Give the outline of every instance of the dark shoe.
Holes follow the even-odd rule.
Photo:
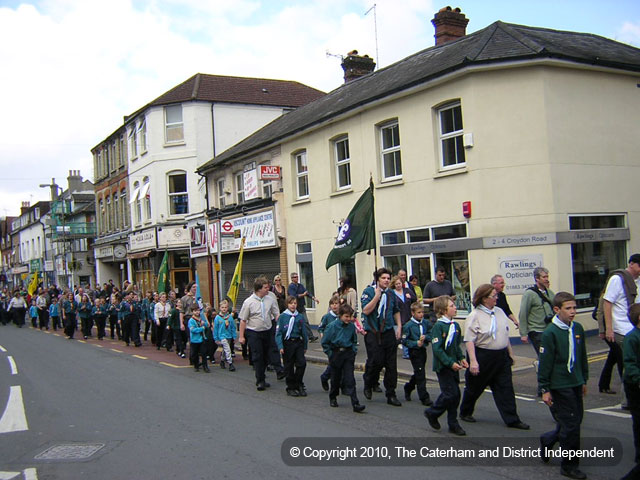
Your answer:
[[[364,390],[364,395],[367,400],[371,400],[372,398],[372,389],[370,388],[365,387]]]
[[[271,384],[270,386],[270,383],[269,383],[265,381],[266,382],[263,382],[265,388],[270,388]]]
[[[225,369],[226,367],[226,365],[224,361],[221,361],[220,363],[220,367],[221,369]]]
[[[630,409],[629,405],[626,403],[624,404],[623,404],[619,407],[623,410],[625,410],[629,411]]]
[[[459,425],[456,425],[452,427],[450,425],[449,429],[449,433],[451,433],[460,436],[464,436],[467,434],[466,433],[463,428]]]
[[[208,366],[206,365],[204,366],[203,367],[204,372],[209,373],[210,373],[210,370]]]
[[[544,444],[544,443],[541,437],[540,439],[540,443],[541,459],[543,463],[548,464],[550,461],[550,456],[545,453],[547,449],[552,449],[553,445],[548,446]]]
[[[398,407],[403,405],[401,403],[395,395],[391,396],[390,395],[387,399],[387,403],[390,405]]]
[[[618,392],[612,390],[609,388],[599,388],[599,392],[602,393],[613,395],[614,395]]]
[[[274,370],[273,366],[269,365],[266,367],[266,371],[269,372],[273,372]]]
[[[411,388],[409,384],[405,384],[404,386],[404,390],[405,400],[407,401],[411,401],[411,394],[413,389]]]
[[[427,406],[431,406],[433,403],[433,401],[428,397],[426,398],[421,400],[422,405]]]
[[[321,377],[321,384],[324,391],[329,391],[329,381]]]
[[[561,468],[561,475],[574,479],[579,479],[577,480],[585,479],[587,478],[586,474],[580,470],[576,467],[575,468],[567,469]]]
[[[353,405],[353,411],[356,413],[361,413],[365,410],[366,406],[365,405],[357,404],[355,405]]]
[[[286,373],[283,371],[279,371],[276,376],[277,380],[282,380],[286,378]]]
[[[291,389],[287,388],[286,391],[287,395],[294,397],[299,397],[300,395],[297,389]]]
[[[427,419],[430,426],[435,430],[440,430],[441,427],[437,417],[427,409],[424,410],[424,415]]]
[[[300,387],[298,391],[299,392],[299,396],[304,397],[308,396],[307,395],[307,392],[305,388],[306,387]]]
[[[233,372],[237,370],[236,369],[234,365],[235,364],[230,363],[232,364],[229,364],[229,371]]]
[[[264,391],[266,389],[266,385],[265,382],[258,382],[257,385],[257,390],[260,391]]]
[[[319,337],[315,336],[314,336],[309,339],[310,344],[311,343],[315,343],[314,342],[318,341]]]
[[[475,423],[476,421],[476,419],[471,415],[460,415],[459,419],[460,418],[463,421],[469,423]]]
[[[199,372],[199,368],[198,367],[194,367],[194,371]]]
[[[338,403],[336,398],[330,398],[330,406],[335,408],[338,407]]]
[[[510,428],[511,428],[523,430],[529,430],[530,428],[530,426],[520,421],[514,423],[512,423],[507,426]]]
[[[379,385],[375,385],[372,389],[373,392],[378,393],[382,393],[382,390]]]

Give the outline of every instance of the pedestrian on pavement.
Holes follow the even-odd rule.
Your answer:
[[[624,375],[624,387],[628,405],[632,418],[632,427],[635,450],[635,466],[621,480],[635,480],[640,479],[640,329],[638,328],[640,321],[640,304],[633,304],[629,309],[629,319],[634,327],[625,337],[623,343]]]
[[[505,285],[505,281],[502,275],[497,274],[492,277],[490,282],[492,286],[493,286],[497,293],[497,299],[496,306],[500,308],[514,324],[518,329],[519,325],[519,322],[513,313],[510,307],[504,292]]]
[[[423,301],[430,309],[430,313],[433,313],[433,304],[436,298],[440,296],[446,295],[450,297],[455,301],[455,291],[450,281],[446,279],[446,269],[442,266],[438,266],[436,269],[436,279],[428,282],[423,291]],[[430,315],[435,321],[435,313],[434,315]]]
[[[325,330],[321,343],[323,350],[328,356],[331,373],[331,387],[329,393],[330,407],[338,407],[337,398],[341,387],[344,395],[350,396],[353,412],[362,413],[366,407],[360,404],[357,396],[354,372],[354,366],[357,350],[357,335],[354,323],[354,310],[349,304],[341,304],[338,313],[339,320],[331,322]]]
[[[299,313],[296,308],[298,303],[296,297],[288,296],[286,300],[287,308],[286,312],[281,313],[278,319],[275,336],[279,351],[283,358],[284,362],[284,370],[286,377],[286,391],[287,395],[295,397],[306,397],[307,395],[303,379],[306,366],[305,354],[308,347],[308,339],[303,317]]]
[[[328,325],[339,319],[338,315],[339,309],[341,303],[339,295],[333,295],[329,302],[329,312],[322,317],[321,322],[318,328],[319,335],[323,335]],[[329,381],[331,377],[331,367],[329,362],[320,377],[322,386],[325,391],[329,391]]]
[[[424,410],[424,414],[432,428],[436,430],[440,429],[439,417],[446,411],[448,424],[450,433],[461,436],[467,435],[458,422],[457,411],[460,400],[459,371],[468,367],[460,346],[462,341],[460,325],[454,321],[457,311],[453,299],[449,296],[444,295],[434,299],[433,306],[437,320],[431,331],[433,356],[433,369],[437,375],[441,393],[433,404]]]
[[[403,326],[403,344],[408,348],[409,356],[413,370],[413,374],[409,382],[404,385],[405,400],[411,401],[411,394],[414,389],[417,389],[419,399],[424,406],[431,406],[432,402],[426,388],[426,375],[427,347],[431,341],[431,325],[424,317],[424,308],[421,302],[416,301],[411,306],[411,319]]]
[[[539,389],[542,393],[542,400],[550,409],[552,416],[556,423],[556,428],[541,435],[540,440],[543,461],[547,463],[550,459],[546,449],[553,449],[555,443],[559,443],[561,449],[565,452],[574,452],[580,449],[580,430],[584,412],[583,397],[587,394],[588,366],[584,329],[581,324],[574,321],[576,313],[576,298],[568,292],[559,292],[554,296],[553,303],[555,316],[542,335],[540,350],[540,362],[538,374]],[[587,475],[579,469],[579,457],[563,456],[561,463],[561,475],[574,479],[584,479]]]
[[[286,289],[282,284],[282,278],[280,274],[274,276],[273,283],[271,290],[277,298],[278,306],[281,314],[287,308],[286,303],[286,299],[287,293]]]
[[[509,340],[509,320],[503,310],[496,306],[498,295],[493,285],[483,284],[476,289],[472,301],[474,309],[466,319],[464,339],[469,366],[465,374],[465,387],[460,410],[460,420],[473,423],[477,421],[473,416],[476,403],[488,385],[491,389],[493,398],[502,419],[508,427],[524,430],[529,430],[529,426],[521,421],[517,412],[511,369],[514,362],[513,352]]]
[[[299,277],[298,273],[294,272],[291,275],[291,282],[288,287],[287,294],[296,298],[297,300],[297,310],[304,320],[309,341],[314,342],[318,340],[318,337],[313,334],[306,313],[306,299],[307,297],[311,298],[312,306],[314,303],[319,303],[316,297],[309,293],[304,285],[299,282]]]
[[[522,343],[531,343],[538,358],[542,333],[555,315],[551,300],[554,296],[553,292],[549,287],[550,283],[549,278],[549,271],[543,267],[536,267],[533,271],[535,285],[527,289],[522,297],[519,315],[519,327]]]
[[[49,313],[48,311],[49,301],[50,303],[48,293],[41,286],[38,290],[38,294],[36,298],[36,306],[38,307],[39,327],[41,330],[44,329],[49,330]]]

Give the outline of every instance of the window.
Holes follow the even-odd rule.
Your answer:
[[[100,198],[99,205],[99,209],[98,216],[99,220],[98,224],[98,228],[101,233],[105,233],[106,231],[106,226],[105,209],[104,200]]]
[[[145,118],[143,118],[139,125],[138,130],[140,145],[140,152],[144,154],[147,150],[147,139],[146,122]]]
[[[399,232],[382,233],[382,245],[388,245],[401,244],[406,243],[404,230]]]
[[[299,277],[299,281],[307,290],[311,294],[315,293],[313,274],[313,266],[311,244],[310,242],[296,244],[296,249],[297,255],[296,255]],[[315,304],[312,300],[310,295],[305,298],[305,305],[307,309],[315,309]]]
[[[573,272],[573,284],[578,308],[595,307],[609,273],[613,270],[626,267],[627,263],[626,241],[613,239],[608,241],[589,241],[581,243],[571,243],[571,249]],[[583,230],[601,230],[626,228],[626,215],[578,215],[569,217],[569,227],[570,231]]]
[[[182,110],[182,105],[174,105],[165,107],[165,137],[166,143],[179,142],[184,141],[184,132]]]
[[[218,207],[219,208],[224,208],[226,205],[225,183],[225,178],[221,178],[217,180]]]
[[[298,152],[294,157],[296,177],[296,185],[297,199],[304,199],[309,197],[308,173],[307,158],[306,151]]]
[[[124,134],[120,134],[119,145],[119,151],[118,162],[118,166],[123,166],[125,163],[125,138]]]
[[[129,133],[129,145],[130,149],[131,157],[132,160],[136,158],[138,154],[137,145],[137,131],[134,124]]]
[[[117,146],[115,141],[113,141],[110,146],[110,151],[111,167],[110,165],[111,170],[115,170],[118,166],[119,164],[117,154]]]
[[[145,220],[151,220],[151,210],[150,187],[150,182],[149,177],[143,177],[143,185],[140,192],[140,198],[144,205],[143,210],[145,214]]]
[[[122,211],[122,215],[123,227],[126,228],[129,226],[130,220],[130,211],[128,207],[127,198],[126,188],[123,188],[120,192],[120,200]]]
[[[412,243],[428,241],[430,240],[430,235],[429,230],[430,229],[427,228],[423,229],[411,230],[407,232],[408,238],[409,243]]]
[[[108,147],[105,147],[103,150],[105,165],[105,174],[109,173],[111,169],[111,163],[110,152]]]
[[[135,219],[136,224],[140,224],[142,221],[142,211],[140,197],[140,183],[136,181],[134,184],[134,195],[130,201],[132,203],[134,203]]]
[[[334,152],[336,167],[336,187],[338,190],[352,187],[351,186],[350,163],[349,142],[348,137],[344,137],[334,141]]]
[[[244,173],[240,172],[235,175],[236,197],[236,204],[240,204],[244,203]]]
[[[112,215],[111,200],[111,196],[108,196],[106,200],[106,229],[107,231],[111,231],[112,227]]]
[[[187,177],[186,173],[175,173],[169,175],[169,190],[170,212],[171,215],[181,215],[189,213],[187,186]]]
[[[400,145],[399,127],[397,121],[392,124],[386,125],[380,128],[381,138],[382,172],[383,181],[394,180],[402,177],[402,171]]]
[[[121,214],[119,206],[119,197],[117,192],[116,191],[113,195],[114,203],[114,212],[115,220],[114,229],[118,232],[121,228]]]
[[[271,198],[273,193],[273,188],[272,181],[268,180],[270,181],[263,181],[262,184],[262,198]]]
[[[445,107],[438,110],[440,132],[441,156],[441,168],[455,167],[460,166],[465,164],[465,154],[463,146],[463,127],[461,106],[459,102]]]

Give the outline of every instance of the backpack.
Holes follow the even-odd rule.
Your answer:
[[[633,288],[628,289],[627,286],[626,276],[630,274],[623,269],[615,270],[611,272],[605,283],[604,287],[596,305],[592,313],[592,318],[597,321],[600,334],[605,334],[606,328],[604,313],[604,295],[609,281],[614,275],[618,275],[621,279],[623,287],[626,297],[628,306],[630,306],[634,303],[637,293],[637,287],[633,281]]]

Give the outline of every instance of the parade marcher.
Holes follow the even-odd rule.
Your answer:
[[[496,306],[497,292],[493,285],[483,284],[476,289],[473,298],[474,309],[466,319],[464,336],[469,366],[465,374],[465,387],[460,410],[460,419],[467,422],[475,422],[473,415],[476,403],[488,385],[491,389],[493,398],[504,423],[509,427],[528,431],[529,426],[521,421],[517,412],[512,376],[513,354],[509,339],[509,321],[503,310]]]
[[[61,327],[60,320],[60,310],[57,296],[53,296],[51,299],[51,303],[49,307],[49,317],[51,321],[52,327],[54,331]]]
[[[96,325],[97,330],[97,334],[98,340],[103,340],[105,335],[106,323],[106,319],[108,312],[108,310],[103,297],[98,296],[95,301],[94,305],[92,309],[92,313],[93,319]]]
[[[108,298],[108,308],[109,316],[108,314],[109,321],[110,335],[111,339],[115,338],[114,334],[116,334],[119,341],[121,340],[122,336],[121,330],[121,326],[118,317],[118,309],[115,305],[119,305],[120,301],[118,298],[119,294],[117,287],[113,287],[111,290],[112,292]]]
[[[63,323],[67,339],[73,339],[75,330],[77,329],[77,321],[76,316],[78,305],[74,297],[73,292],[69,292],[66,296],[66,300],[63,300],[61,308],[62,312]]]
[[[4,290],[0,295],[0,322],[5,327],[9,321],[9,303],[10,301],[6,292]]]
[[[411,319],[403,326],[403,344],[407,347],[413,370],[413,374],[409,381],[404,386],[405,400],[411,401],[411,394],[414,389],[417,389],[419,399],[423,405],[428,406],[433,404],[426,389],[426,375],[427,347],[431,341],[431,325],[424,317],[424,309],[421,302],[414,302],[411,306]]]
[[[282,381],[286,376],[285,371],[281,359],[280,350],[275,339],[277,323],[277,316],[272,317],[272,325],[270,335],[270,340],[271,342],[269,352],[269,362],[267,367],[267,371],[275,371],[277,379]],[[269,279],[263,276],[262,275],[261,279],[269,284],[269,290],[267,294],[277,304],[279,310],[278,298]],[[233,339],[231,342],[231,349],[233,353]]]
[[[441,429],[438,419],[446,410],[448,424],[450,433],[461,436],[467,435],[458,422],[457,411],[460,400],[459,377],[459,371],[469,367],[460,347],[461,343],[461,330],[457,322],[453,320],[458,312],[452,298],[445,295],[435,299],[433,303],[434,312],[438,319],[431,329],[433,357],[433,369],[437,375],[441,392],[434,404],[424,410],[424,414],[432,428],[436,430]]]
[[[390,272],[385,268],[380,268],[375,273],[375,287],[371,286],[366,287],[362,294],[361,301],[363,317],[363,325],[366,332],[365,339],[368,361],[369,362],[364,374],[364,395],[369,401],[372,397],[373,387],[378,383],[381,370],[385,368],[384,384],[387,403],[394,406],[402,406],[396,395],[397,379],[397,346],[402,334],[402,330],[400,314],[395,296],[389,289],[391,278]]]
[[[563,452],[580,451],[580,428],[584,414],[583,397],[587,394],[588,365],[584,330],[581,324],[573,321],[576,314],[576,301],[572,294],[565,292],[559,292],[554,297],[553,302],[555,316],[542,335],[540,350],[540,363],[538,373],[539,389],[542,393],[542,400],[550,409],[552,416],[556,423],[556,429],[540,435],[540,444],[544,463],[548,462],[551,458],[543,453],[558,442]],[[583,479],[587,476],[579,469],[579,457],[562,456],[561,475],[574,479]]]
[[[130,299],[129,309],[126,314],[129,316],[130,328],[130,339],[134,344],[135,347],[140,347],[142,343],[140,336],[140,330],[142,314],[142,307],[139,296],[135,293],[130,294]]]
[[[405,286],[405,283],[400,276],[393,276],[390,285],[396,297],[396,303],[400,312],[401,323],[402,327],[411,319],[412,312],[411,311],[411,306],[416,300],[416,294],[412,290]],[[403,359],[409,359],[409,351],[407,346],[403,344]]]
[[[19,290],[14,291],[14,297],[10,301],[8,310],[12,313],[14,324],[20,328],[25,324],[25,318],[27,307],[24,297],[21,295]]]
[[[93,307],[89,298],[87,294],[83,293],[80,301],[78,305],[78,315],[80,318],[82,335],[85,340],[91,335],[92,323],[93,323],[91,318],[92,312]]]
[[[49,330],[49,310],[48,312],[49,300],[48,295],[41,286],[38,290],[38,294],[36,298],[36,305],[38,309],[39,324],[39,328]]]
[[[286,376],[286,394],[296,397],[301,396],[306,397],[307,393],[304,385],[303,378],[306,367],[306,363],[305,354],[308,347],[308,339],[303,318],[297,310],[297,299],[291,295],[286,298],[287,310],[279,315],[275,336],[279,351],[284,360],[284,369]]]
[[[621,480],[635,480],[640,479],[640,331],[639,327],[640,317],[640,304],[633,304],[629,309],[629,320],[635,326],[625,337],[623,343],[624,379],[624,387],[628,405],[632,418],[632,427],[635,450],[635,466]]]
[[[188,327],[190,334],[190,353],[193,366],[195,371],[199,371],[200,366],[202,366],[204,372],[209,373],[210,371],[207,362],[207,357],[203,347],[204,347],[204,331],[207,321],[202,319],[200,308],[197,303],[194,303],[191,312],[191,317],[188,321]]]
[[[140,303],[140,321],[144,326],[144,333],[143,337],[145,341],[147,341],[149,332],[152,327],[153,322],[150,314],[152,306],[153,300],[153,294],[151,291],[147,291],[146,294]],[[152,343],[155,344],[155,325],[152,331]]]
[[[167,294],[164,292],[159,295],[159,301],[155,303],[154,310],[156,337],[155,336],[157,350],[160,350],[163,344],[163,342],[168,351],[171,347],[167,337],[167,325],[171,309],[171,305],[167,301]]]
[[[339,295],[333,295],[329,302],[329,312],[322,317],[321,322],[318,328],[318,331],[322,336],[327,326],[338,319],[338,313],[341,302]],[[329,381],[331,377],[331,367],[329,363],[320,377],[322,386],[325,391],[329,391]]]
[[[229,305],[228,301],[224,300],[219,304],[219,312],[214,321],[213,337],[216,343],[223,348],[220,357],[220,364],[221,368],[225,368],[225,361],[228,365],[230,371],[235,371],[235,367],[233,363],[233,359],[231,345],[231,341],[237,339],[237,333],[234,319],[229,311]]]
[[[179,357],[184,358],[186,357],[185,351],[186,347],[183,341],[183,337],[181,329],[182,328],[181,317],[182,311],[181,313],[182,305],[178,300],[171,302],[171,307],[167,324],[170,335],[170,340],[168,339],[166,343],[168,351],[172,343],[175,343],[176,353]]]
[[[31,321],[32,327],[34,328],[38,328],[39,312],[39,311],[36,305],[36,301],[34,297],[31,301],[31,305],[29,309],[29,314]]]
[[[357,335],[354,323],[354,310],[349,304],[343,304],[339,306],[338,315],[339,320],[331,322],[325,329],[321,343],[323,350],[328,356],[331,373],[331,387],[329,393],[330,407],[338,407],[337,398],[341,387],[343,394],[350,396],[353,412],[362,413],[366,407],[360,404],[356,392],[356,384],[354,374],[354,366],[357,349]]]
[[[268,282],[259,277],[254,282],[254,294],[244,301],[239,313],[240,327],[238,339],[241,344],[248,343],[255,372],[257,391],[263,391],[270,386],[265,378],[266,366],[269,360],[269,351],[271,343],[272,319],[279,315],[277,303],[272,297],[267,295],[269,288]]]

